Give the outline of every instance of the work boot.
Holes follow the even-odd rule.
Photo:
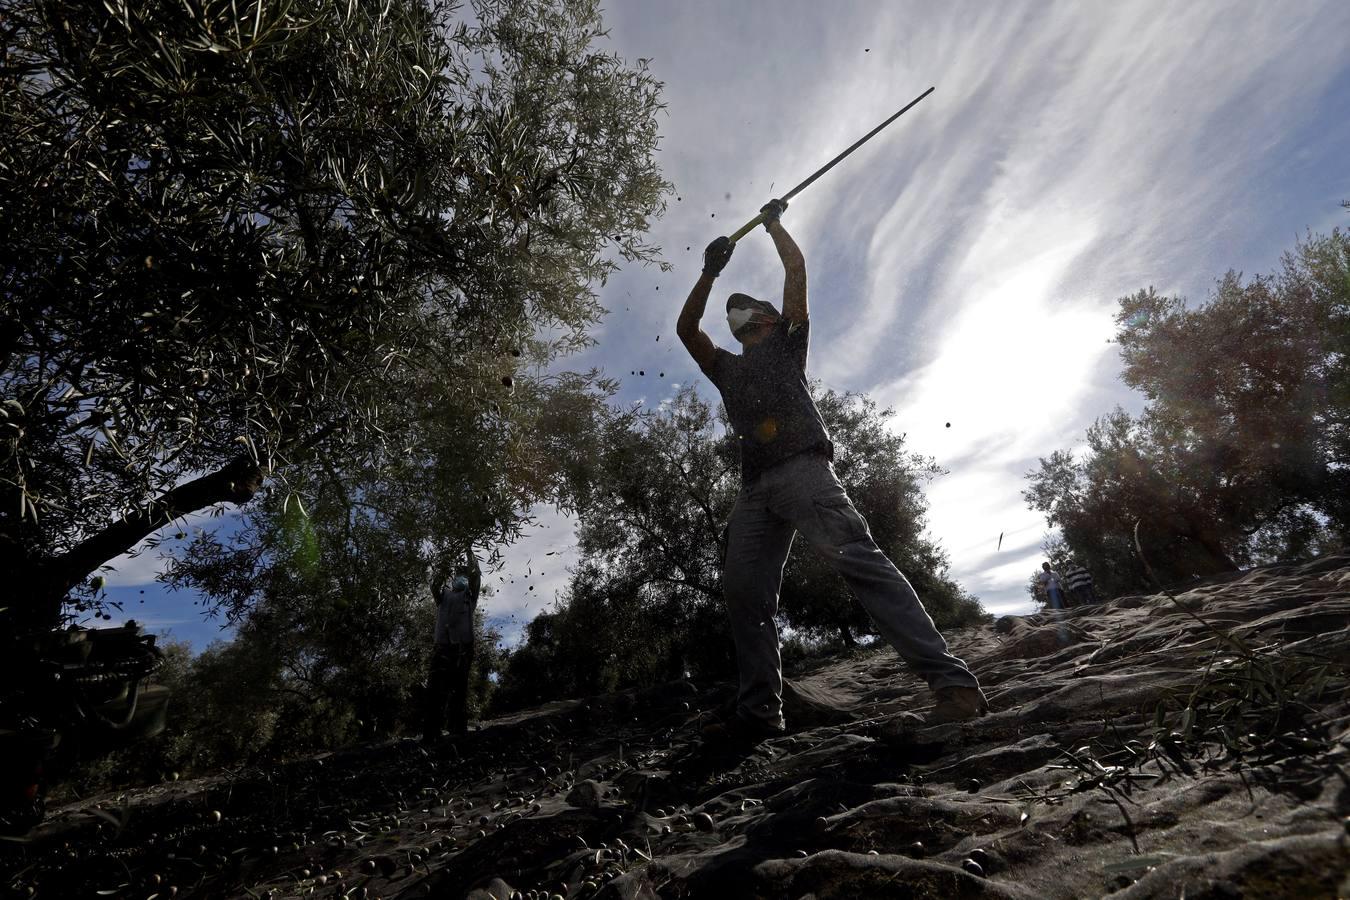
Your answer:
[[[989,711],[988,702],[979,688],[955,686],[940,688],[934,692],[937,700],[935,707],[924,717],[926,725],[936,725],[969,720],[984,716]]]

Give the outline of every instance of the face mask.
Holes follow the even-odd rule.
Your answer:
[[[734,336],[748,325],[763,324],[774,324],[780,318],[777,311],[771,304],[737,292],[728,298],[727,317],[728,324]]]
[[[751,322],[755,315],[753,310],[741,308],[733,308],[728,311],[727,316],[728,324],[733,335],[734,335],[743,327]]]

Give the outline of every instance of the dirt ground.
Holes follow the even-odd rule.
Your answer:
[[[925,728],[917,718],[931,700],[889,649],[825,663],[790,683],[786,699],[789,734],[740,753],[704,749],[699,728],[730,701],[730,687],[676,683],[651,690],[556,704],[490,722],[461,740],[429,748],[410,740],[369,746],[276,766],[94,798],[56,810],[28,841],[0,846],[6,895],[37,898],[202,896],[292,898],[532,897],[961,898],[1319,898],[1350,894],[1350,553],[1298,565],[1257,569],[1177,594],[1127,597],[1069,611],[999,619],[992,627],[950,635],[952,644],[985,683],[993,712],[972,723]]]

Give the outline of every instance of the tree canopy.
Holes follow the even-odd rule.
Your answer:
[[[1099,586],[1109,592],[1145,587],[1149,581],[1133,547],[1133,525],[1139,521],[1142,549],[1161,578],[1178,580],[1271,560],[1304,557],[1350,537],[1350,236],[1338,229],[1328,236],[1310,236],[1285,257],[1278,273],[1246,279],[1234,272],[1220,279],[1207,303],[1193,309],[1182,299],[1146,290],[1121,299],[1116,319],[1126,384],[1142,392],[1148,403],[1138,417],[1117,409],[1088,428],[1085,453],[1054,452],[1029,474],[1024,498],[1059,530],[1068,551],[1092,570]]]
[[[0,283],[0,560],[19,582],[34,586],[43,615],[91,572],[178,516],[216,504],[247,502],[265,481],[320,452],[359,469],[408,446],[408,405],[452,395],[499,415],[521,370],[581,345],[601,311],[592,289],[620,260],[654,259],[642,237],[667,188],[653,164],[661,86],[647,72],[593,46],[602,33],[597,3],[582,0],[476,0],[468,11],[436,0],[366,4],[64,3],[18,0],[5,8],[0,155],[0,238],[7,248]],[[479,504],[479,514],[503,526],[517,511],[502,490]]]

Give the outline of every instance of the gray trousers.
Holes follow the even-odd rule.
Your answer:
[[[778,630],[775,620],[784,567],[797,530],[841,574],[884,638],[932,689],[954,686],[978,687],[978,681],[961,660],[951,654],[910,584],[874,542],[864,518],[855,509],[826,457],[810,453],[798,455],[764,472],[757,481],[742,488],[729,519],[722,589],[729,611],[739,667],[739,714],[774,728],[782,728],[782,681]]]

